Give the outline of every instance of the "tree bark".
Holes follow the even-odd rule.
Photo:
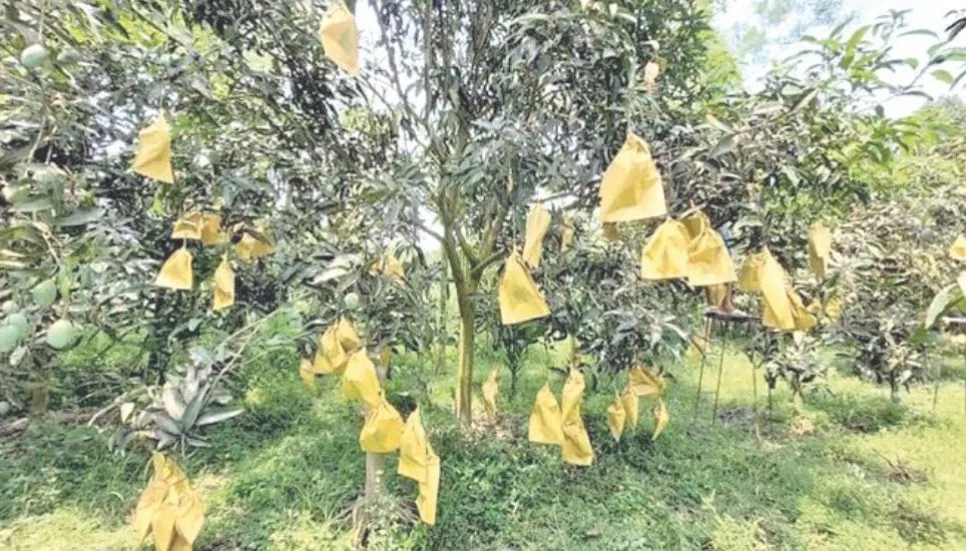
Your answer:
[[[465,285],[457,286],[457,296],[460,316],[459,339],[459,357],[456,396],[456,415],[464,424],[469,425],[472,421],[472,389],[475,335],[475,311],[471,300],[472,290]]]

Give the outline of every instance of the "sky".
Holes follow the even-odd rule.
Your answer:
[[[818,25],[807,28],[805,32],[820,37],[830,32],[835,25],[841,22],[841,18],[852,15],[852,20],[845,32],[848,37],[849,30],[873,22],[878,16],[886,14],[890,10],[912,10],[906,17],[910,29],[930,29],[945,37],[944,30],[952,21],[944,16],[950,11],[966,9],[966,0],[842,0],[841,17],[831,25]],[[755,21],[757,17],[754,6],[763,0],[720,0],[725,8],[717,13],[712,24],[728,41],[732,51],[738,51],[733,31],[735,27]],[[762,52],[765,59],[747,60],[742,64],[742,74],[749,89],[755,91],[758,83],[770,66],[770,60],[782,59],[798,51],[799,44],[793,42],[785,44],[776,44]],[[932,37],[908,36],[896,44],[896,55],[904,58],[915,57],[923,59],[926,49],[935,41]],[[902,97],[893,99],[883,105],[888,116],[899,117],[909,114],[925,103],[925,98]],[[794,24],[795,16],[790,16],[787,23],[766,29],[766,35],[770,40],[777,39],[789,34]],[[947,85],[927,77],[924,81],[926,92],[936,97],[950,93]],[[966,47],[966,32],[956,40]],[[966,98],[962,84],[956,94]]]

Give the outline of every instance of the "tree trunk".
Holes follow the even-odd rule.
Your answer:
[[[475,332],[475,316],[474,307],[471,301],[472,287],[457,286],[457,295],[460,315],[458,379],[456,394],[456,414],[459,420],[468,426],[472,421],[472,390]]]
[[[383,477],[385,454],[366,452],[365,457],[366,472],[364,500],[367,507],[373,506],[385,487]],[[376,371],[381,385],[383,385],[386,377],[388,365],[382,365],[382,351],[380,348],[376,355]]]

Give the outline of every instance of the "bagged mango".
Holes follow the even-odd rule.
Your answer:
[[[410,415],[406,422],[400,441],[399,461],[397,472],[401,475],[425,484],[429,481],[429,460],[434,453],[426,435],[418,406]]]
[[[526,264],[533,268],[539,268],[542,256],[544,238],[549,228],[551,220],[551,213],[538,203],[534,203],[531,207],[526,221],[525,236],[525,243],[523,251],[523,259]]]
[[[699,210],[698,210],[681,219],[681,222],[685,227],[691,240],[695,240],[707,230],[711,228],[710,220],[708,218],[706,214]]]
[[[317,384],[315,379],[315,375],[312,363],[306,359],[301,359],[299,367],[299,375],[305,386],[312,390],[317,390]]]
[[[202,229],[204,221],[204,215],[196,211],[187,214],[175,221],[172,232],[171,239],[201,240],[202,236]]]
[[[150,125],[139,131],[137,152],[133,161],[133,170],[141,175],[170,184],[174,183],[173,171],[171,161],[171,139],[170,128],[163,114],[159,114],[158,118]]]
[[[966,237],[959,235],[949,249],[949,254],[951,258],[958,261],[962,261],[966,260]]]
[[[735,268],[726,246],[720,234],[709,227],[705,227],[701,234],[693,240],[689,249],[689,284],[695,287],[730,283],[737,280]]]
[[[728,295],[728,288],[727,284],[717,284],[706,287],[707,298],[712,306],[718,307],[722,307]]]
[[[201,531],[205,515],[204,506],[199,496],[191,487],[187,478],[174,461],[155,451],[152,457],[154,474],[147,487],[140,497],[134,512],[133,521],[134,528],[139,537],[144,538],[150,533],[154,538],[156,550],[190,550]]]
[[[507,260],[504,272],[499,284],[498,293],[502,325],[508,325],[521,323],[531,320],[549,316],[550,312],[543,295],[530,275],[518,253],[514,251]]]
[[[243,234],[236,246],[236,254],[243,260],[248,261],[270,255],[274,252],[274,246],[270,239],[268,231],[264,226],[259,225],[255,228],[255,235],[249,231],[243,230]]]
[[[370,407],[375,408],[383,401],[381,387],[378,376],[373,363],[368,357],[365,349],[360,349],[349,358],[342,380],[342,393],[348,399],[361,401]]]
[[[398,283],[405,283],[405,273],[403,265],[399,259],[392,252],[388,252],[374,263],[370,269],[370,274],[375,275],[383,274],[388,276]]]
[[[214,275],[214,291],[212,310],[217,311],[231,307],[235,301],[235,275],[226,254],[222,260]]]
[[[739,289],[745,292],[753,293],[757,293],[761,291],[760,275],[766,260],[766,251],[761,251],[745,258],[740,270],[738,280]]]
[[[827,270],[830,258],[831,242],[831,234],[829,229],[820,221],[813,223],[808,236],[808,244],[809,260],[810,266],[813,272],[819,280],[825,279],[827,275]]]
[[[785,331],[790,331],[794,329],[795,323],[792,313],[792,305],[786,290],[786,275],[784,270],[766,248],[762,253],[764,256],[759,275],[759,284],[763,298],[764,306],[764,313],[762,321],[765,326]]]
[[[366,417],[366,421],[360,434],[359,442],[363,451],[374,453],[391,453],[400,447],[401,439],[404,429],[404,423],[399,413],[384,397],[380,396],[377,405],[371,408]]]
[[[216,214],[207,214],[202,217],[201,233],[200,238],[203,245],[210,246],[228,243],[229,237],[225,231],[221,227],[221,217]]]
[[[629,133],[624,144],[603,175],[599,193],[601,201],[600,218],[602,222],[624,222],[667,215],[667,211],[662,180],[646,142],[633,133]]]
[[[358,76],[360,72],[359,63],[359,34],[353,14],[341,0],[331,3],[324,15],[319,31],[324,53],[340,68],[353,76]]]
[[[355,351],[362,346],[362,342],[353,324],[343,316],[337,323],[336,328],[336,333],[339,343],[346,352],[350,353]]]
[[[629,389],[639,397],[658,396],[663,394],[667,385],[662,376],[653,374],[642,366],[638,365],[631,369],[629,375]]]
[[[440,480],[440,458],[434,453],[430,455],[428,462],[428,474],[426,483],[419,483],[419,495],[416,502],[417,507],[421,520],[425,523],[431,526],[435,524],[437,513],[437,503]]]
[[[626,419],[626,413],[623,402],[619,394],[615,394],[615,398],[607,410],[607,425],[613,438],[619,442],[623,432]]]
[[[156,286],[177,290],[191,290],[193,286],[193,279],[192,266],[193,258],[189,251],[184,247],[173,252],[165,262],[162,267],[155,281]]]
[[[636,392],[628,385],[620,394],[621,399],[625,412],[627,422],[632,427],[636,427],[638,422],[639,412],[639,398]]]
[[[643,279],[656,280],[684,278],[688,277],[689,239],[687,230],[683,224],[677,221],[669,219],[658,227],[643,249],[641,260],[641,275]]]
[[[572,369],[562,392],[562,419],[563,435],[562,456],[564,461],[575,465],[588,466],[593,462],[594,454],[589,437],[581,416],[581,404],[585,385],[583,376],[579,370]]]
[[[486,381],[482,387],[485,411],[488,418],[495,419],[497,411],[496,400],[498,392],[497,371],[495,369],[490,372]]]
[[[528,429],[528,438],[530,442],[544,444],[561,445],[564,439],[562,429],[562,414],[557,401],[549,387],[546,383],[537,394],[532,411],[529,418]]]
[[[348,361],[348,356],[338,337],[338,325],[333,325],[328,328],[320,335],[319,344],[313,364],[314,373],[322,375],[341,373],[345,368]]]

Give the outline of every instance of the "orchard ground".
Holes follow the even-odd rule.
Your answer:
[[[962,359],[950,357],[943,365],[935,414],[933,385],[916,387],[898,405],[889,399],[887,390],[853,378],[843,364],[830,371],[833,394],[809,393],[805,406],[793,407],[781,383],[774,396],[774,410],[769,418],[764,384],[758,381],[761,440],[754,435],[751,366],[733,342],[727,352],[717,421],[710,422],[718,362],[711,362],[705,374],[703,399],[696,419],[692,417],[699,361],[694,354],[673,368],[668,397],[672,422],[657,442],[651,442],[650,402],[642,399],[640,425],[615,444],[605,426],[605,411],[620,380],[601,376],[597,393],[588,385],[583,412],[597,456],[590,468],[566,466],[555,448],[527,443],[526,422],[534,395],[548,377],[548,365],[564,366],[567,350],[530,349],[515,398],[508,397],[509,373],[502,371],[499,420],[460,432],[451,413],[452,377],[430,389],[431,403],[421,403],[432,442],[443,461],[438,523],[434,528],[397,520],[414,507],[415,485],[395,474],[395,457],[388,460],[386,511],[396,512],[374,520],[370,549],[602,549],[966,549],[966,425]],[[350,511],[364,484],[364,458],[356,440],[362,423],[358,408],[342,399],[337,378],[321,379],[317,396],[301,385],[294,350],[263,355],[244,369],[246,414],[211,431],[211,448],[192,451],[182,462],[207,504],[207,519],[197,549],[350,549],[354,543]],[[144,448],[120,457],[107,452],[108,433],[81,425],[35,419],[25,433],[0,440],[0,549],[139,549],[127,519],[149,474]],[[405,416],[416,402],[397,389],[418,388],[419,373],[435,370],[435,355],[397,357],[387,392]],[[497,360],[486,353],[480,345],[476,390]],[[551,373],[551,385],[558,392],[564,377]],[[451,350],[447,372],[454,372],[455,350]]]

